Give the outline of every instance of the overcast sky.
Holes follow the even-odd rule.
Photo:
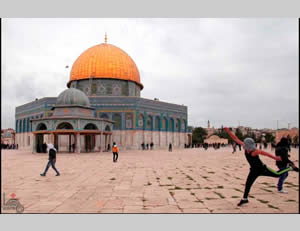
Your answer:
[[[188,125],[207,127],[208,119],[213,127],[228,126],[249,126],[253,128],[277,128],[277,119],[279,128],[289,127],[299,127],[299,94],[298,19],[3,19],[2,23],[1,104],[1,116],[2,128],[15,127],[15,107],[32,101],[36,98],[57,97],[66,87],[72,65],[78,56],[90,47],[104,42],[104,35],[107,31],[108,42],[120,48],[132,57],[138,67],[144,88],[141,93],[141,97],[151,99],[157,98],[161,101],[188,106]],[[66,69],[67,64],[70,68]]]

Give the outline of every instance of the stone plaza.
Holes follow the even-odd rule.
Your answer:
[[[13,195],[24,207],[24,213],[230,213],[299,213],[299,173],[291,171],[284,184],[284,189],[289,192],[285,194],[278,193],[276,187],[278,179],[269,177],[259,177],[252,187],[249,197],[249,203],[241,207],[236,206],[243,194],[244,186],[249,169],[249,166],[241,150],[233,154],[230,146],[216,150],[210,147],[206,152],[203,148],[183,149],[177,149],[172,152],[165,150],[120,150],[118,162],[112,163],[112,152],[80,153],[58,153],[56,166],[62,176],[56,176],[51,166],[46,177],[39,176],[47,164],[48,154],[34,153],[17,150],[2,150],[2,181],[1,185],[6,201]],[[290,158],[298,167],[298,149],[291,148]],[[261,156],[262,161],[272,168],[277,169],[274,159]],[[2,213],[17,213],[12,210],[5,210],[2,205]],[[266,149],[273,154],[275,150]]]

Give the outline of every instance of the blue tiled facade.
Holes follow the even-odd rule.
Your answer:
[[[96,117],[101,118],[105,118],[116,121],[114,125],[114,130],[149,130],[154,131],[187,132],[187,107],[185,106],[137,97],[119,96],[90,96],[89,99],[92,107],[96,108],[95,113]],[[51,109],[55,106],[57,97],[47,97],[25,104],[16,108],[16,133],[32,132],[32,126],[30,120],[51,116],[53,112]]]

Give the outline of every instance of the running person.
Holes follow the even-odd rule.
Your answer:
[[[276,161],[276,164],[280,171],[288,167],[288,165],[292,166],[294,169],[294,170],[298,171],[298,168],[294,166],[294,163],[288,158],[289,156],[288,152],[289,152],[288,146],[289,144],[288,138],[282,137],[280,141],[276,146],[275,153],[275,155],[281,157],[282,161]],[[278,192],[283,193],[287,193],[287,191],[283,190],[283,184],[285,180],[288,176],[288,172],[287,172],[283,174],[279,178],[277,186]]]
[[[291,170],[293,170],[297,171],[297,167],[288,166],[284,169],[278,172],[268,167],[260,160],[259,155],[264,155],[269,157],[278,161],[281,161],[281,157],[277,157],[271,154],[261,150],[256,149],[255,143],[253,139],[251,138],[246,138],[243,142],[236,137],[226,126],[225,128],[224,128],[226,131],[236,143],[242,145],[245,150],[245,156],[250,166],[250,171],[247,178],[244,192],[243,199],[238,203],[238,207],[246,203],[248,203],[248,195],[250,191],[252,185],[259,176],[262,176],[279,177],[283,174]]]

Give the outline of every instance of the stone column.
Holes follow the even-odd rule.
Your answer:
[[[107,151],[107,134],[104,134],[104,141],[105,139],[104,146],[104,151]]]
[[[72,152],[72,145],[71,138],[71,134],[69,134],[69,138],[68,147],[69,152]]]
[[[102,138],[101,140],[102,134],[101,132],[99,136],[100,137],[99,144],[99,152],[101,152],[101,148],[102,142],[101,144]]]
[[[159,133],[159,146],[157,147],[162,148],[164,146],[163,141],[163,135],[164,135],[162,130],[160,130]]]
[[[109,138],[109,143],[112,149],[112,135],[110,133]]]
[[[80,133],[77,133],[76,136],[76,145],[75,143],[76,148],[76,152],[79,153],[81,152],[81,146]]]
[[[36,139],[37,135],[35,134],[33,134],[33,138],[32,147],[32,153],[36,153]]]
[[[94,143],[93,152],[97,151],[96,150],[96,138],[97,134],[93,134],[95,135],[92,135],[93,139],[93,145]]]

